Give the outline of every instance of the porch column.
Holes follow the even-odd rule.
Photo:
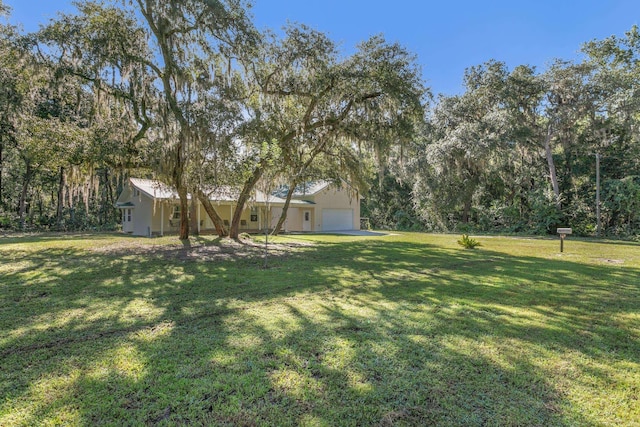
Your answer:
[[[163,236],[164,234],[164,201],[161,201],[161,210],[160,229],[160,235]]]

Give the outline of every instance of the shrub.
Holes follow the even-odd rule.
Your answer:
[[[457,243],[467,249],[473,249],[479,246],[482,246],[480,242],[474,239],[469,237],[467,234],[463,234],[461,238],[457,241]]]

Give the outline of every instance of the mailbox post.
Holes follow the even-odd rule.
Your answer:
[[[563,252],[564,242],[565,237],[568,235],[572,234],[572,229],[570,228],[557,228],[557,232],[560,236],[560,252]]]

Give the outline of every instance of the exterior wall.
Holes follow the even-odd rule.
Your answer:
[[[166,203],[163,201],[157,201],[154,203],[152,203],[152,214],[151,227],[152,233],[160,233],[162,229],[161,224],[163,219],[161,215],[162,215],[162,207]],[[167,217],[166,213],[164,216]],[[165,227],[164,231],[166,231]],[[166,227],[166,223],[165,226]]]
[[[287,217],[287,227],[288,231],[302,231],[302,208],[290,208]],[[311,205],[308,209],[312,209]]]
[[[313,231],[318,231],[322,230],[322,209],[353,209],[353,229],[360,230],[360,204],[359,195],[355,194],[350,194],[344,189],[336,189],[332,187],[329,187],[316,194],[313,200],[316,203],[315,208],[315,215],[312,215],[313,225]]]
[[[296,232],[304,231],[302,229],[302,211],[307,209],[313,211],[313,206],[312,205],[303,208],[301,207],[292,207],[290,206],[287,212],[287,217],[285,223],[283,227],[283,231],[287,232],[291,231]],[[280,218],[283,208],[281,207],[272,207],[271,210],[271,228],[275,227]]]
[[[151,202],[152,216],[151,225],[152,229],[152,233],[156,234],[178,232],[178,226],[172,226],[170,221],[173,211],[173,207],[179,204],[179,201],[167,200],[157,200],[155,203]]]
[[[231,204],[227,203],[220,203],[212,202],[212,205],[216,211],[223,221],[227,221],[230,225],[231,221],[231,214],[232,208]],[[200,228],[201,231],[216,230],[213,222],[207,213],[203,205],[198,202],[200,214],[201,227]],[[228,226],[225,222],[225,227],[229,227]]]
[[[276,226],[279,219],[281,215],[282,211],[283,208],[279,207],[272,207],[270,210],[270,219],[269,223],[270,228],[274,228]],[[288,223],[288,217],[285,223],[285,227],[284,225],[283,230],[286,228],[286,223],[287,221]]]
[[[133,235],[147,236],[151,233],[153,201],[141,192],[139,196],[134,196],[131,201],[135,204],[135,208],[133,211]]]
[[[206,230],[214,229],[215,228],[213,224],[206,211],[200,202],[198,202],[199,217],[201,222],[200,229],[201,231]],[[214,209],[215,207],[217,212],[218,211],[218,207],[214,206]]]

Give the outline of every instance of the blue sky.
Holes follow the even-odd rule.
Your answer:
[[[406,0],[254,0],[253,14],[258,27],[278,29],[288,22],[300,22],[329,34],[332,39],[340,43],[345,54],[352,52],[356,44],[372,35],[382,33],[390,41],[398,41],[417,55],[425,80],[435,93],[456,94],[462,91],[462,78],[465,68],[493,59],[504,61],[510,69],[521,64],[535,65],[541,72],[553,58],[575,59],[582,44],[593,39],[601,39],[614,34],[621,36],[640,20],[640,0],[546,0],[528,1]],[[70,0],[43,1],[33,0],[2,0],[13,8],[11,22],[22,23],[26,31],[36,30],[40,24],[55,16],[57,10],[73,11]]]

